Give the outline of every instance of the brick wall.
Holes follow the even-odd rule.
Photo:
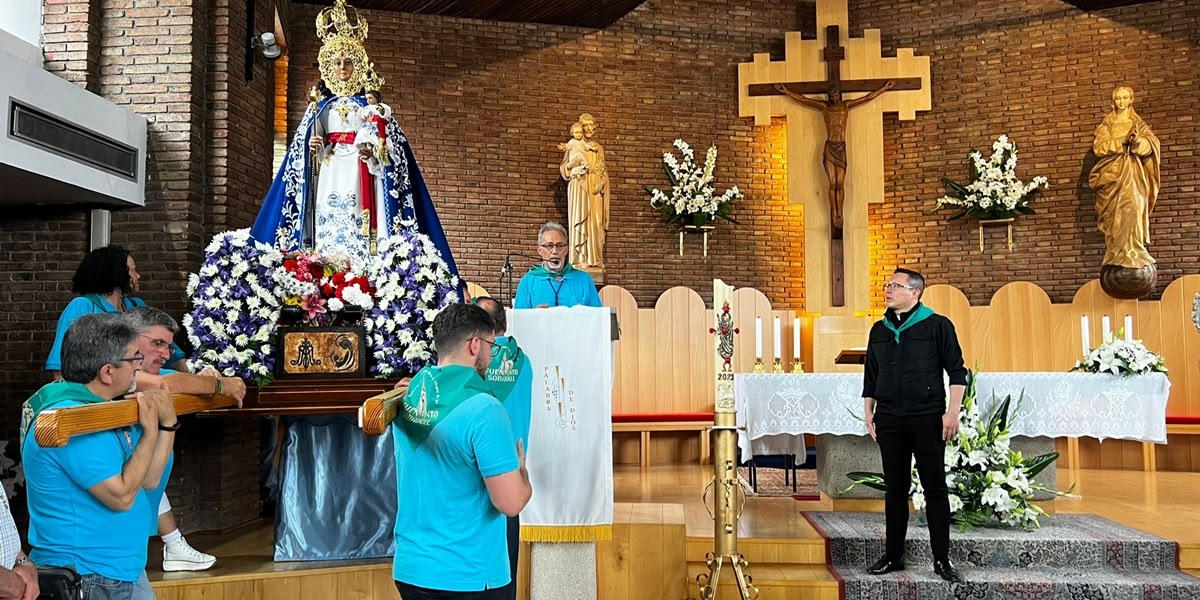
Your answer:
[[[536,229],[548,219],[565,221],[565,186],[557,171],[562,155],[555,146],[569,138],[569,125],[586,111],[598,119],[598,141],[604,145],[612,187],[611,225],[606,248],[607,282],[627,288],[647,307],[669,286],[689,286],[709,298],[714,276],[736,285],[762,287],[789,305],[803,297],[801,207],[786,207],[785,142],[782,121],[764,129],[736,116],[736,63],[749,60],[753,52],[782,51],[783,32],[811,19],[780,3],[760,2],[751,10],[736,2],[667,2],[651,0],[612,27],[602,31],[365,11],[371,28],[367,51],[387,83],[384,94],[408,135],[464,276],[498,293],[497,274],[506,253],[516,251],[535,256]],[[735,215],[741,226],[724,225],[710,240],[708,259],[701,257],[701,237],[690,235],[680,258],[677,229],[660,224],[661,215],[651,208],[643,185],[666,186],[660,158],[678,136],[692,144],[700,156],[710,143],[719,145],[717,177],[721,189],[736,184],[748,196]],[[319,78],[314,62],[318,46],[312,24],[319,7],[295,4],[290,27],[292,128],[303,113],[306,92]]]
[[[506,251],[531,249],[533,233],[544,219],[565,219],[565,192],[557,174],[557,142],[566,139],[568,125],[584,110],[596,116],[612,179],[612,222],[607,249],[608,282],[627,287],[644,307],[670,286],[688,285],[708,297],[712,277],[761,289],[783,306],[797,306],[804,294],[801,210],[785,204],[784,135],[781,121],[759,130],[737,116],[736,65],[763,51],[781,59],[784,30],[816,31],[812,4],[793,9],[769,2],[651,0],[610,28],[599,31],[365,11],[372,29],[367,51],[389,83],[385,93],[409,136],[465,276],[495,291],[498,268]],[[1200,249],[1183,232],[1197,223],[1194,146],[1200,102],[1195,92],[1200,65],[1195,48],[1200,6],[1177,0],[1087,14],[1057,0],[963,6],[955,1],[851,1],[851,31],[880,27],[886,56],[902,46],[933,57],[933,110],[909,122],[885,121],[886,203],[871,206],[874,269],[881,279],[899,262],[923,268],[934,281],[954,283],[980,304],[1008,281],[1029,280],[1046,288],[1054,302],[1068,301],[1079,285],[1096,276],[1103,250],[1082,163],[1115,84],[1130,82],[1139,94],[1139,110],[1163,140],[1163,192],[1154,216],[1154,254],[1159,262],[1161,288],[1184,272],[1195,272]],[[943,191],[941,176],[966,179],[966,151],[987,146],[1002,132],[1015,137],[1021,148],[1020,175],[1049,175],[1052,187],[1034,202],[1039,214],[1017,222],[1012,253],[1005,246],[1003,229],[986,230],[986,253],[978,252],[978,230],[972,222],[943,223],[948,214],[926,214]],[[737,184],[748,196],[736,214],[742,226],[723,226],[710,242],[710,258],[700,258],[700,239],[687,239],[686,257],[679,257],[676,229],[661,225],[641,186],[665,184],[658,158],[676,136],[699,146],[719,144],[719,185]],[[313,61],[317,47],[311,24],[318,7],[295,5],[291,25],[291,111],[293,127],[317,74]]]
[[[1200,4],[1183,0],[1162,1],[1087,14],[1056,0],[974,4],[968,12],[951,0],[898,2],[859,0],[851,3],[852,31],[880,27],[885,53],[907,46],[932,57],[933,110],[909,122],[888,121],[885,125],[886,203],[871,206],[872,235],[879,240],[875,265],[881,281],[896,263],[916,266],[935,282],[960,286],[973,304],[984,304],[1007,281],[1032,281],[1046,290],[1053,302],[1069,302],[1080,285],[1098,277],[1105,242],[1096,227],[1095,197],[1087,185],[1088,154],[1095,130],[1107,112],[1113,88],[1124,83],[1135,88],[1137,110],[1162,141],[1162,189],[1151,222],[1152,254],[1158,262],[1159,286],[1154,297],[1180,275],[1198,272],[1200,251],[1195,232],[1200,218],[1199,159],[1194,151],[1200,139],[1200,98],[1196,93],[1200,72]],[[927,214],[934,201],[946,191],[939,178],[968,179],[966,153],[973,147],[989,152],[992,141],[1005,132],[1019,143],[1018,174],[1025,180],[1044,174],[1051,182],[1031,203],[1038,214],[1019,218],[1014,229],[1014,248],[1008,251],[1003,228],[985,229],[985,251],[980,253],[977,223],[964,219],[946,224],[950,212]]]

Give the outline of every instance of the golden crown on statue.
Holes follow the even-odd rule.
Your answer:
[[[376,74],[373,63],[368,58],[364,43],[368,35],[368,24],[355,8],[348,6],[346,0],[336,0],[333,6],[322,10],[316,18],[316,32],[322,43],[318,58],[321,75],[326,86],[336,95],[347,96],[366,90],[380,90],[385,81]],[[354,69],[349,79],[341,80],[334,62],[339,57],[352,58]]]
[[[368,25],[355,8],[347,6],[346,0],[336,0],[334,6],[321,10],[316,19],[317,35],[325,44],[338,38],[345,38],[357,41],[361,44],[367,38],[368,30]],[[350,20],[352,12],[353,24]]]

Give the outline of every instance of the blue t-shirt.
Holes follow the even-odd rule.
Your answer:
[[[478,591],[503,587],[510,582],[506,537],[506,517],[493,506],[483,479],[517,470],[519,463],[508,418],[500,403],[488,394],[478,394],[462,403],[433,428],[428,438],[415,451],[407,441],[399,422],[392,425],[397,470],[398,508],[395,530],[394,579],[414,586],[447,591]]]
[[[525,451],[529,451],[529,432],[531,415],[532,387],[533,376],[531,363],[527,362],[525,368],[518,373],[510,373],[502,372],[503,367],[496,364],[495,358],[489,368],[486,380],[490,382],[495,378],[515,377],[516,380],[507,398],[500,399],[509,419],[514,438],[514,445],[517,440],[522,440]],[[495,338],[495,343],[499,346],[508,345],[510,337],[505,336]]]
[[[579,305],[598,307],[602,306],[593,278],[587,272],[580,270],[571,270],[564,275],[561,282],[548,275],[529,272],[519,282],[513,307],[517,309],[528,308],[535,308],[542,305],[567,307]]]
[[[136,582],[147,567],[147,538],[155,532],[156,526],[148,527],[147,515],[154,513],[156,519],[157,504],[150,506],[147,490],[139,490],[131,510],[115,512],[92,495],[88,489],[120,473],[142,435],[140,427],[135,427],[106,431],[73,437],[65,447],[41,448],[33,435],[26,435],[22,452],[30,517],[28,540],[33,549],[30,556],[36,564],[48,566],[73,566],[81,574],[98,574],[117,581]],[[55,409],[81,405],[73,400],[54,405]]]
[[[60,316],[56,329],[55,339],[45,364],[45,371],[61,371],[61,354],[63,339],[71,324],[81,316],[98,312],[107,313],[115,313],[119,311],[100,296],[93,296],[96,302],[87,296],[78,296],[69,303]],[[123,297],[124,308],[128,310],[146,305],[142,299],[135,297]],[[171,363],[186,356],[180,348],[172,342],[172,354],[167,363]]]

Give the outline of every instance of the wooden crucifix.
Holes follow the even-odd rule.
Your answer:
[[[797,33],[787,33],[785,61],[770,61],[766,54],[755,55],[754,62],[739,66],[740,115],[754,117],[757,125],[769,124],[771,115],[787,116],[789,202],[804,205],[805,233],[806,311],[838,314],[864,312],[870,310],[869,251],[867,244],[866,203],[883,200],[882,114],[887,111],[899,112],[901,119],[913,119],[917,110],[929,110],[929,58],[913,56],[912,49],[899,49],[895,58],[882,58],[878,30],[866,30],[862,38],[842,37],[849,20],[845,0],[818,0],[818,40],[802,40]],[[812,143],[824,125],[824,146]],[[851,303],[847,306],[846,283],[849,278]],[[844,94],[867,94],[846,100]],[[843,79],[843,63],[851,77]],[[824,94],[824,100],[806,96]],[[848,239],[849,251],[843,245],[843,238]]]

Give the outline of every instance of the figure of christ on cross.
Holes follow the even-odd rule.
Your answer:
[[[848,112],[854,108],[873,100],[896,85],[894,80],[887,80],[883,85],[863,97],[851,100],[843,100],[839,86],[831,86],[827,93],[828,100],[816,100],[791,91],[782,83],[773,84],[776,90],[803,105],[819,111],[823,114],[827,138],[824,146],[823,163],[829,182],[829,199],[832,223],[836,238],[843,228],[844,187],[847,163],[846,156],[846,135]]]

